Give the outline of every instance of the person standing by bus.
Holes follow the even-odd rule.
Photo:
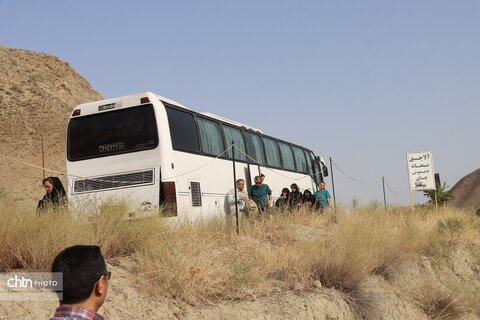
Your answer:
[[[251,188],[250,195],[251,199],[255,202],[260,213],[264,212],[270,206],[272,202],[272,192],[268,185],[262,183],[262,179],[260,176],[256,176],[254,179],[255,184]]]
[[[331,200],[330,202],[331,197],[329,193],[325,188],[325,183],[320,181],[319,186],[319,190],[314,193],[314,196],[316,200],[316,209],[318,209],[322,210],[327,207],[331,207]]]
[[[56,209],[59,207],[66,205],[66,193],[62,183],[58,177],[48,177],[42,180],[42,185],[44,186],[46,193],[42,199],[38,202],[37,207],[37,213],[41,213],[49,209]]]

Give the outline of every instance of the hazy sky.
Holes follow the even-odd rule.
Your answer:
[[[52,54],[67,62],[106,98],[149,90],[178,101],[195,110],[211,112],[261,129],[265,133],[311,148],[325,159],[332,158],[341,170],[366,183],[380,181],[382,174],[399,197],[387,189],[387,201],[409,204],[407,172],[405,153],[411,151],[432,151],[436,170],[451,187],[467,173],[479,168],[480,154],[478,139],[480,110],[480,0],[386,1],[279,1],[227,1],[154,1],[46,0],[42,1],[0,0],[0,45]],[[364,202],[383,199],[381,184],[365,186],[355,182],[339,171],[334,171],[337,200],[347,204],[354,198]],[[424,197],[417,192],[415,202],[424,201]],[[329,178],[327,188],[332,188]]]

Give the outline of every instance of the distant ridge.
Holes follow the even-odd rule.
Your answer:
[[[41,165],[41,135],[44,135],[45,166],[60,172],[64,172],[64,161],[65,133],[67,120],[74,106],[80,103],[102,99],[101,95],[92,88],[89,83],[66,63],[52,55],[24,50],[0,47],[0,153],[22,161]],[[42,195],[43,191],[40,185],[42,174],[41,169],[33,169],[25,165],[0,157],[0,191],[9,194],[14,193],[19,200],[29,200],[33,201]],[[46,175],[56,175],[48,171]]]
[[[461,208],[475,209],[476,210],[480,209],[480,168],[460,179],[452,188],[452,190],[454,197],[454,199],[450,201],[450,204]]]

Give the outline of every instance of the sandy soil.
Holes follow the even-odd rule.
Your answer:
[[[324,288],[320,284],[314,289],[308,292],[291,290],[290,291],[274,290],[268,296],[257,296],[252,292],[245,301],[224,301],[208,304],[191,305],[160,293],[156,294],[154,299],[139,285],[134,270],[134,264],[128,257],[109,261],[109,268],[112,274],[107,300],[99,312],[108,319],[200,319],[211,320],[230,319],[234,320],[247,319],[303,319],[307,320],[320,319],[356,319],[356,313],[347,302],[349,298],[334,289]],[[419,260],[406,263],[400,267],[396,273],[387,278],[380,275],[370,275],[363,283],[361,289],[367,305],[362,308],[363,316],[368,319],[430,319],[408,293],[426,279],[431,279],[440,286],[448,284],[451,289],[453,285],[460,290],[472,290],[472,297],[477,297],[480,292],[480,273],[477,253],[480,246],[466,245],[458,245],[451,258],[438,265],[425,257]],[[56,301],[41,302],[29,301],[19,302],[0,301],[0,319],[46,319],[51,316],[57,305]],[[454,319],[480,319],[472,309]],[[463,294],[459,290],[459,297]]]

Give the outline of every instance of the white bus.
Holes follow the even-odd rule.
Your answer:
[[[131,214],[147,211],[159,211],[166,215],[192,220],[199,218],[228,213],[227,193],[234,187],[232,152],[232,140],[235,146],[236,179],[245,179],[248,191],[256,175],[266,175],[265,183],[270,186],[274,198],[279,196],[283,188],[297,182],[301,190],[308,189],[316,192],[318,183],[328,173],[323,163],[310,149],[263,134],[260,130],[212,114],[195,112],[174,101],[149,92],[82,104],[75,108],[68,122],[66,154],[66,167],[69,203],[71,207],[104,200],[120,199],[128,204]]]

